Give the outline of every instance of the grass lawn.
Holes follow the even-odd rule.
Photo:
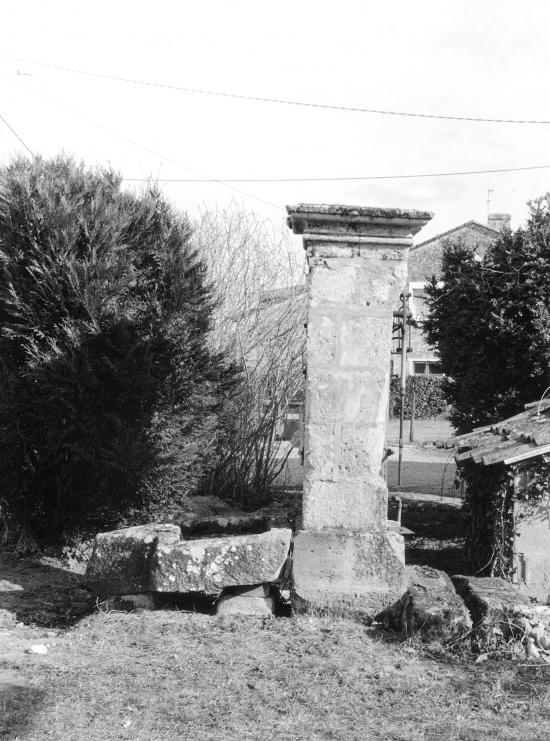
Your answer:
[[[546,739],[550,737],[550,668],[507,662],[474,664],[471,658],[449,658],[389,636],[379,630],[343,620],[300,617],[288,619],[216,618],[201,615],[161,611],[150,613],[99,613],[66,631],[46,633],[35,628],[21,628],[0,634],[4,649],[0,673],[0,739],[77,741],[115,739],[149,740],[288,739],[303,741],[314,739],[402,739],[406,741],[437,739]],[[49,644],[47,655],[26,654],[27,647],[38,642]]]
[[[432,419],[414,420],[413,441],[420,444],[430,443],[438,440],[450,438],[455,432],[454,429],[448,420],[443,417]],[[395,445],[399,438],[399,419],[392,419],[387,422],[387,438],[389,443]],[[410,420],[406,419],[404,423],[404,439],[405,443],[409,443],[410,425]]]

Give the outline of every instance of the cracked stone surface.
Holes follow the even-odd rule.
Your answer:
[[[86,571],[86,582],[99,595],[132,594],[150,591],[151,560],[158,545],[166,546],[178,543],[181,538],[181,531],[179,526],[168,524],[154,524],[127,528],[98,534],[95,539],[93,552]]]
[[[175,544],[159,545],[153,556],[151,568],[151,587],[153,591],[164,592],[203,592],[217,594],[227,587],[253,585],[276,582],[282,577],[289,552],[292,534],[291,529],[281,528],[258,534],[181,541]]]

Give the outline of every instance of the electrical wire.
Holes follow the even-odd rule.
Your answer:
[[[23,146],[30,154],[34,158],[34,153],[28,146],[21,137],[16,131],[9,123],[0,112],[0,119]]]
[[[94,120],[62,103],[38,91],[34,88],[26,83],[29,89],[38,96],[66,111],[105,131],[110,134],[123,140],[161,159],[184,169],[197,175],[198,179],[189,180],[186,182],[210,182],[270,206],[280,211],[284,211],[281,206],[265,199],[251,194],[239,188],[234,187],[223,181],[208,176],[176,160],[113,129],[99,122]],[[152,178],[142,178],[141,181],[150,181]]]
[[[550,125],[550,120],[526,119],[512,119],[458,115],[424,113],[401,111],[322,103],[281,98],[276,98],[213,90],[145,80],[91,71],[48,63],[17,56],[8,56],[12,59],[41,67],[73,74],[142,86],[176,91],[193,94],[226,98],[256,102],[335,111],[391,116],[466,122],[530,125]]]
[[[300,182],[324,182],[357,181],[390,180],[403,179],[447,177],[486,174],[505,173],[546,169],[550,169],[550,164],[510,168],[504,168],[428,173],[385,175],[318,177],[261,178],[216,178],[216,182],[221,183],[277,183]],[[168,178],[158,178],[162,182],[188,183],[199,182],[207,182],[207,180]],[[148,178],[132,177],[125,177],[124,180],[137,182],[150,180]]]

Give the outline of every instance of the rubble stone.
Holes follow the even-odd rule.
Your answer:
[[[225,588],[233,586],[250,586],[278,581],[282,576],[289,553],[292,533],[290,529],[271,529],[265,533],[181,541],[175,543],[159,544],[154,553],[151,568],[151,590],[161,592],[202,592],[210,594],[218,594]]]
[[[394,604],[376,618],[385,622],[391,627],[408,635],[419,633],[430,638],[436,637],[446,639],[465,634],[470,630],[472,623],[468,610],[462,599],[457,593],[449,577],[445,572],[426,566],[406,566],[405,572],[409,585],[404,595]]]
[[[132,594],[151,591],[150,579],[152,558],[158,545],[166,546],[174,545],[181,540],[181,532],[179,526],[167,524],[155,524],[127,528],[98,534],[95,539],[93,552],[87,567],[86,576],[87,585],[98,595]]]

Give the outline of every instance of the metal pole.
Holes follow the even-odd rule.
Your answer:
[[[399,437],[399,447],[398,468],[397,485],[401,486],[401,476],[403,449],[404,419],[405,398],[406,388],[406,361],[407,357],[406,346],[406,336],[407,304],[406,294],[402,293],[400,297],[402,305],[401,308],[401,325],[400,329],[401,333],[401,365],[400,388],[400,414]]]
[[[410,443],[414,442],[414,430],[415,408],[415,389],[413,385],[412,389],[411,412],[410,426],[409,437],[409,441]]]

